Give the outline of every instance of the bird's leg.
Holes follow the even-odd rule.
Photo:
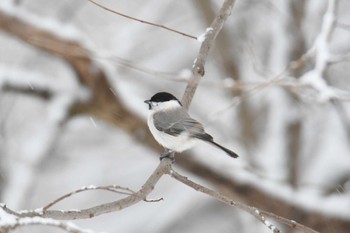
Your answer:
[[[160,159],[161,160],[164,158],[168,158],[172,160],[173,163],[175,160],[173,151],[169,149],[165,149],[165,150],[162,154],[161,152]]]

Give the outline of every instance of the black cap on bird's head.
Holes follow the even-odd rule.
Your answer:
[[[158,93],[157,93],[151,97],[150,101],[153,102],[164,102],[172,100],[179,100],[176,97],[169,93],[165,92],[160,92]]]
[[[160,103],[169,101],[173,100],[177,101],[180,105],[182,105],[180,101],[173,95],[167,92],[159,92],[152,96],[150,100],[146,100],[143,102],[148,103],[151,109],[151,103]]]

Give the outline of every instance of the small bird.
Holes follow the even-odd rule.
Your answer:
[[[207,142],[219,148],[225,152],[231,157],[235,158],[239,157],[236,153],[214,142],[213,137],[207,133],[205,131],[202,124],[196,120],[190,117],[187,111],[176,97],[169,93],[165,92],[159,92],[152,96],[150,100],[145,100],[144,102],[149,105],[148,125],[151,132],[157,142],[168,150],[161,155],[161,159],[168,156],[173,152],[182,152],[194,146],[200,140]]]

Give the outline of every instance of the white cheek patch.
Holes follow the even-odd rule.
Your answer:
[[[149,104],[149,110],[155,110],[153,109],[157,108],[158,104],[159,103],[151,102]]]
[[[157,106],[159,110],[163,110],[164,111],[169,110],[173,110],[177,108],[180,108],[181,106],[178,101],[174,100],[170,100],[170,101],[159,103],[157,103]]]

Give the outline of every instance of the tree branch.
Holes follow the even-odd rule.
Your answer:
[[[19,93],[23,94],[36,96],[41,98],[45,100],[51,99],[51,98],[53,94],[50,90],[37,88],[34,89],[30,87],[16,86],[9,84],[5,84],[0,87],[1,89],[2,90],[6,92],[12,92]]]
[[[292,228],[308,233],[317,233],[317,231],[296,222],[292,220],[286,219],[280,216],[274,214],[270,212],[259,209],[255,207],[249,206],[243,203],[238,202],[231,199],[225,196],[218,192],[205,187],[190,180],[187,177],[183,176],[172,169],[167,173],[173,178],[190,187],[196,190],[212,197],[230,206],[235,207],[244,211],[252,215],[265,225],[271,230],[275,233],[280,232],[280,230],[269,222],[267,221],[265,217],[269,217],[274,219],[281,223],[282,223]]]
[[[120,194],[127,195],[131,195],[135,192],[127,188],[122,187],[115,185],[108,185],[106,186],[91,186],[83,187],[74,191],[64,195],[60,197],[43,207],[43,212],[45,212],[54,205],[61,201],[65,199],[81,192],[93,190],[104,190],[109,191]]]
[[[141,201],[145,200],[149,193],[151,193],[157,183],[163,175],[169,172],[172,161],[169,159],[162,159],[158,166],[144,184],[139,191],[135,192],[127,197],[123,198],[119,200],[95,206],[90,208],[79,210],[48,210],[48,208],[53,205],[53,202],[47,205],[45,209],[33,210],[32,211],[18,212],[12,210],[8,208],[4,205],[0,206],[4,211],[10,214],[14,215],[18,217],[34,217],[38,216],[46,218],[51,218],[59,220],[68,220],[81,219],[92,218],[103,214],[121,210],[137,203]],[[68,193],[67,196],[71,196]]]
[[[93,233],[93,231],[84,229],[81,228],[72,223],[67,223],[59,221],[58,220],[39,217],[26,217],[24,218],[20,218],[10,223],[0,223],[0,233],[7,233],[11,230],[14,230],[20,227],[27,226],[39,225],[42,226],[50,226],[62,229],[63,230],[70,233]]]
[[[255,217],[275,233],[279,233],[281,231],[280,230],[271,224],[270,224],[265,220],[264,216],[260,215],[256,208],[252,207],[250,207],[242,203],[238,202],[235,201],[215,191],[198,184],[190,180],[186,177],[181,175],[172,169],[171,169],[168,174],[173,178],[190,187],[197,191],[201,192],[214,198],[230,206],[235,207],[244,211],[254,216]]]
[[[318,233],[316,231],[292,220],[287,219],[277,215],[233,200],[215,191],[205,187],[192,181],[173,170],[171,166],[172,162],[171,159],[165,158],[160,161],[160,163],[156,169],[138,192],[134,192],[127,197],[116,201],[95,206],[87,209],[79,210],[48,210],[48,208],[60,201],[76,193],[88,190],[95,190],[99,187],[84,187],[73,192],[67,194],[59,198],[42,208],[37,210],[17,212],[10,209],[4,205],[0,205],[3,210],[9,214],[22,218],[31,218],[35,217],[46,218],[52,218],[58,220],[69,220],[91,218],[102,214],[119,211],[146,199],[146,198],[153,190],[155,186],[163,175],[168,174],[173,178],[190,187],[197,191],[201,192],[214,198],[228,205],[239,209],[249,213],[269,228],[272,232],[277,233],[281,232],[278,228],[268,221],[266,217],[272,218],[292,228],[308,233]],[[102,186],[99,188],[110,190],[115,188],[119,189],[119,186]],[[122,188],[128,192],[123,194],[129,194],[129,190],[130,189]]]
[[[130,16],[117,11],[113,10],[98,3],[93,0],[88,0],[88,1],[105,10],[113,13],[126,18],[146,24],[164,29],[190,38],[193,39],[197,40],[197,37],[193,36],[183,32],[170,28],[163,25],[154,23],[140,19],[133,17]]]
[[[206,32],[205,37],[202,43],[198,54],[196,58],[192,67],[192,71],[193,75],[189,81],[185,90],[185,92],[181,101],[184,107],[188,109],[201,78],[205,75],[205,69],[204,67],[210,51],[214,43],[217,36],[221,30],[226,20],[231,13],[235,0],[225,0],[218,14],[214,19],[212,23]]]
[[[36,47],[53,55],[59,56],[66,60],[71,65],[81,83],[90,89],[93,94],[92,99],[87,103],[83,103],[75,105],[72,110],[72,114],[91,114],[100,118],[122,129],[129,134],[140,140],[144,144],[157,151],[161,150],[159,146],[151,137],[143,120],[128,111],[113,93],[110,92],[110,86],[104,73],[91,59],[91,54],[83,47],[79,43],[60,38],[48,32],[43,31],[33,25],[31,25],[14,16],[10,16],[0,10],[0,29]],[[215,186],[219,189],[238,197],[245,202],[263,209],[274,209],[278,214],[286,216],[291,219],[300,218],[297,220],[316,229],[335,229],[339,232],[347,232],[350,223],[345,220],[305,210],[300,207],[293,205],[265,193],[253,186],[246,184],[242,184],[229,177],[223,175],[193,159],[189,156],[183,155],[177,159],[177,164],[194,174],[199,176]],[[114,203],[114,209],[118,209],[119,203],[123,208],[127,207],[125,201],[136,201],[131,199],[140,199],[135,193],[122,202]],[[183,99],[188,97],[192,99],[196,87],[190,95],[185,94]],[[79,57],[72,55],[66,51],[76,51]],[[140,131],[144,132],[146,136],[140,138]],[[106,213],[97,208],[95,209],[101,214]],[[38,43],[38,41],[45,41],[48,43]],[[74,217],[74,213],[70,213],[70,217]],[[32,39],[37,37],[37,42]],[[84,217],[94,217],[86,215]],[[8,208],[3,206],[4,210]]]

